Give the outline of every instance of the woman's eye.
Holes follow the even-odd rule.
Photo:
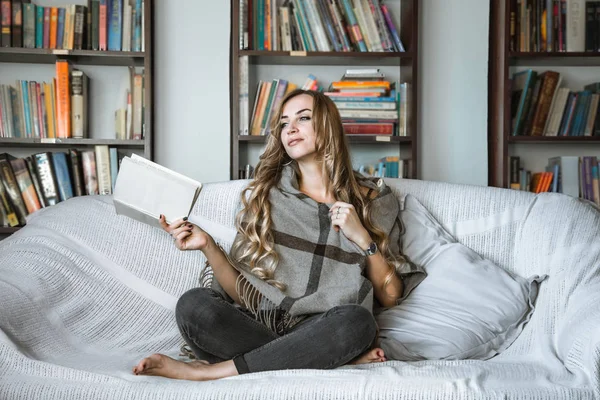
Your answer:
[[[306,121],[310,120],[310,117],[308,116],[303,116],[299,119],[302,121]]]
[[[280,126],[282,128],[284,128],[289,124],[285,122],[281,123]]]

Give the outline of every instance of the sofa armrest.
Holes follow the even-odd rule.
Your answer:
[[[596,282],[592,285],[583,285],[568,297],[568,302],[562,319],[557,327],[557,350],[567,369],[576,375],[578,369],[585,374],[597,395],[600,396],[600,306],[600,283]]]

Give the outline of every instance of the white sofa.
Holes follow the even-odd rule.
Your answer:
[[[190,382],[132,375],[131,368],[140,358],[157,351],[177,357],[182,343],[175,323],[174,309],[178,296],[197,284],[204,261],[200,252],[179,252],[166,233],[115,214],[110,196],[78,197],[30,215],[27,227],[0,243],[0,399],[176,399],[433,399],[592,399],[600,396],[600,213],[590,204],[558,194],[534,194],[500,189],[409,180],[386,180],[395,191],[413,194],[454,237],[486,258],[523,277],[546,274],[549,278],[542,284],[533,317],[510,348],[490,360],[398,362],[342,367],[335,370],[290,370],[251,374],[210,382]],[[211,232],[225,248],[230,245],[240,192],[246,181],[206,184],[192,214],[195,219]]]

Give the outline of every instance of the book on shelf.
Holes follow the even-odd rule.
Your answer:
[[[89,131],[89,92],[90,80],[84,71],[72,67],[67,60],[58,60],[55,65],[56,77],[50,83],[33,81],[17,80],[15,86],[0,84],[0,138],[75,138],[79,139],[92,137]],[[143,73],[130,68],[132,89],[127,89],[125,98],[115,117],[115,139],[144,139],[144,117],[145,106],[143,97],[144,89],[144,80]]]
[[[527,169],[518,156],[509,156],[509,177],[511,189],[530,191],[536,193],[549,192],[560,193],[590,201],[600,206],[600,184],[598,176],[598,158],[594,156],[558,156],[549,158],[544,171],[531,171]]]
[[[355,169],[360,173],[368,177],[376,177],[399,178],[407,178],[411,176],[412,161],[409,159],[402,159],[397,156],[387,156],[379,159],[376,164],[364,164],[358,165]]]
[[[73,69],[70,76],[71,80],[71,116],[72,138],[84,138],[88,137],[89,124],[88,123],[88,99],[89,77],[82,71],[77,69]]]
[[[388,7],[379,0],[301,0],[260,2],[248,0],[239,0],[239,49],[247,49],[277,51],[297,51],[346,52],[350,51],[367,52],[404,52],[405,48],[398,33],[399,29],[393,21]]]
[[[509,44],[510,51],[519,52],[572,52],[599,51],[600,43],[598,39],[598,25],[600,21],[600,2],[585,0],[538,0],[534,2],[520,1],[511,1],[510,15]]]
[[[1,0],[1,23],[0,46],[6,47],[43,48],[51,49],[78,50],[143,51],[145,46],[142,26],[145,22],[142,18],[145,0],[88,0],[87,5],[75,4],[68,4],[60,7],[35,4],[27,0]]]
[[[340,81],[332,82],[324,94],[330,97],[339,110],[346,133],[364,135],[379,134],[401,136],[409,136],[410,96],[410,84],[403,82],[390,82],[385,80],[385,76],[377,69],[347,69]],[[270,81],[259,80],[257,88],[250,120],[247,119],[249,101],[243,96],[239,97],[240,115],[240,125],[238,133],[242,135],[248,134],[262,136],[269,134],[270,130],[269,124],[282,98],[290,91],[298,86],[286,79],[274,79]],[[302,87],[306,90],[313,90],[318,87],[317,79],[313,74],[309,74]],[[242,77],[247,73],[243,69],[239,72]],[[240,63],[240,67],[248,68],[246,63]]]
[[[511,109],[512,127],[511,136],[595,136],[600,134],[600,128],[598,108],[600,101],[600,83],[592,83],[584,85],[583,90],[577,91],[562,87],[562,74],[551,70],[540,72],[529,69],[514,74],[512,80]]]
[[[113,198],[115,209],[117,214],[126,216],[155,227],[160,228],[159,218],[162,213],[168,223],[180,218],[188,217],[202,188],[202,184],[192,179],[144,158],[134,154],[130,157],[124,157],[117,178]]]
[[[0,226],[9,226],[24,225],[26,216],[44,207],[51,206],[75,196],[98,194],[110,194],[118,172],[120,160],[125,156],[116,148],[98,144],[93,150],[80,150],[72,148],[67,151],[45,152],[36,153],[26,157],[18,158],[7,153],[0,154],[0,187],[2,188],[0,202],[0,211],[4,217]]]

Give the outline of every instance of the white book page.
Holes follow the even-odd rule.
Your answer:
[[[126,156],[122,162],[116,183],[114,197],[117,213],[148,223],[148,217],[158,219],[160,214],[164,214],[168,223],[176,219],[188,216],[201,186],[200,183],[162,167],[157,169],[155,163],[139,162]],[[140,211],[147,216],[140,220]],[[135,210],[137,212],[127,212],[127,208]]]

